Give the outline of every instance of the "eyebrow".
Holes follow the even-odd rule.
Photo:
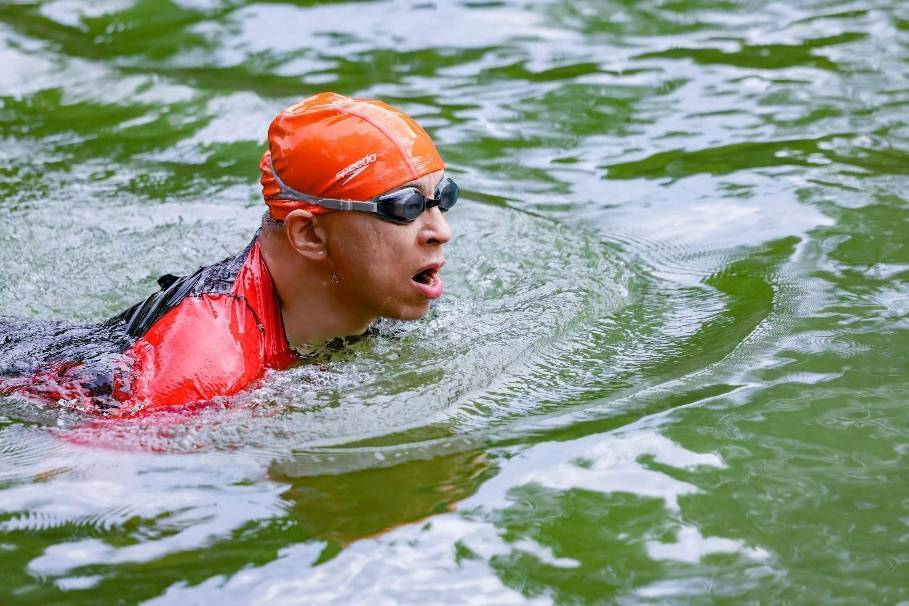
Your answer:
[[[423,193],[422,188],[418,187],[419,183],[417,179],[403,184],[393,189],[389,190],[382,195],[393,193],[404,189],[409,187],[413,187],[419,189]],[[439,184],[444,179],[445,173],[443,172],[442,176],[439,181]],[[434,187],[430,195],[434,195],[435,191]],[[438,187],[438,182],[435,186]]]

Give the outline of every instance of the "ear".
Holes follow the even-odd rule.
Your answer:
[[[284,231],[286,239],[292,248],[301,255],[310,259],[320,261],[326,258],[327,252],[327,241],[325,229],[318,225],[318,219],[313,213],[302,209],[297,209],[290,212],[284,219]]]

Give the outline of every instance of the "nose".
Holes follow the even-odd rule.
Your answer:
[[[426,210],[421,217],[422,224],[419,233],[419,239],[421,244],[426,245],[443,245],[452,239],[452,234],[451,230],[444,215],[437,206]]]

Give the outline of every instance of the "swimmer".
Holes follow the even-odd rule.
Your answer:
[[[322,92],[281,111],[268,128],[268,147],[259,164],[264,201],[267,206],[260,228],[243,251],[185,277],[166,275],[158,279],[160,290],[106,322],[88,327],[59,322],[44,330],[16,328],[16,321],[0,318],[0,392],[63,400],[87,410],[135,412],[232,395],[254,383],[268,369],[286,369],[299,360],[298,351],[336,338],[362,334],[380,317],[415,321],[427,313],[431,301],[442,296],[443,246],[453,237],[444,215],[458,200],[459,188],[444,172],[444,164],[429,136],[410,116],[380,101]]]

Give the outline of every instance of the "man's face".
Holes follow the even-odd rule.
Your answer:
[[[437,206],[425,211],[412,223],[401,225],[382,220],[372,214],[357,212],[335,212],[319,218],[328,233],[328,256],[337,279],[337,287],[344,290],[352,305],[359,307],[367,314],[404,320],[416,320],[428,311],[431,300],[441,295],[441,279],[437,273],[444,261],[443,246],[451,239],[452,234],[445,218]],[[418,187],[424,195],[431,198],[443,176],[443,171],[437,171],[409,184]]]

